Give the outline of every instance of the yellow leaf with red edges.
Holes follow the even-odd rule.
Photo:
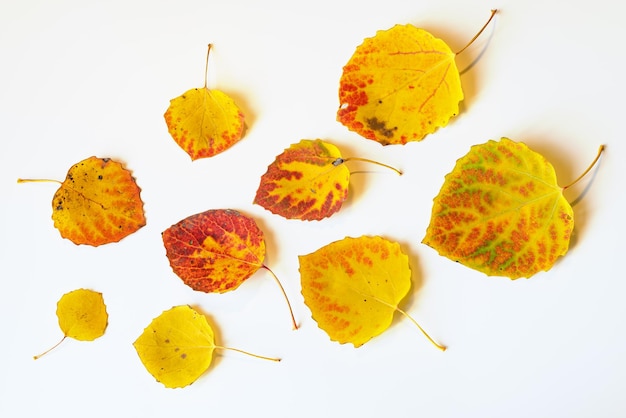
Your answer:
[[[554,168],[545,158],[525,145],[503,137],[499,142],[491,140],[484,144],[473,146],[468,154],[458,160],[452,172],[446,175],[444,183],[433,204],[431,220],[423,242],[437,250],[442,255],[491,276],[504,276],[514,279],[532,276],[538,272],[550,270],[557,258],[566,254],[574,225],[573,209],[563,195],[563,188],[558,186]]]
[[[368,139],[374,140],[384,145],[395,144],[405,144],[411,141],[420,141],[427,135],[448,124],[449,120],[459,112],[459,102],[464,98],[458,69],[455,61],[456,55],[445,42],[423,29],[408,24],[395,26],[387,30],[378,31],[374,37],[368,38],[358,47],[343,69],[340,80],[339,97],[340,106],[337,113],[337,120],[351,130]],[[493,10],[491,17],[479,33],[479,35],[497,11]]]
[[[357,348],[390,327],[394,313],[398,310],[398,304],[407,294],[411,285],[411,272],[407,255],[402,252],[400,245],[377,236],[371,237],[364,236],[357,238],[346,238],[327,245],[310,254],[299,257],[302,292],[304,299],[319,327],[327,333],[331,339],[340,343],[351,343]]]
[[[107,158],[90,157],[72,166],[69,170],[65,180],[55,194],[52,202],[54,226],[58,229],[62,237],[66,238],[77,244],[83,244],[95,246],[119,241],[123,238],[135,232],[146,224],[140,190],[130,172],[119,163]]]
[[[234,290],[262,266],[265,255],[265,243],[263,233],[253,219],[234,210],[224,209],[210,210],[187,217],[163,232],[162,237],[167,257],[174,272],[192,289],[205,292],[216,292],[221,293]]]
[[[459,112],[458,104],[464,98],[459,73],[455,61],[455,56],[446,43],[424,30],[409,24],[396,26],[384,31],[378,31],[374,37],[365,39],[344,67],[340,82],[339,95],[340,107],[337,113],[338,121],[367,139],[375,140],[384,145],[399,144],[420,140],[440,127],[447,125],[448,121]]]
[[[152,320],[133,344],[141,361],[152,376],[168,388],[178,388],[187,386],[199,378],[208,368],[212,361],[212,356],[215,348],[214,333],[205,316],[186,305],[172,307]]]
[[[318,139],[306,140],[293,144],[277,157],[262,177],[254,202],[274,213],[289,219],[320,220],[333,214],[339,210],[347,197],[350,174],[349,170],[345,165],[338,148],[332,144]]]
[[[62,296],[57,303],[57,308],[56,312],[59,326],[64,335],[62,339],[54,346],[41,354],[34,356],[35,359],[38,359],[58,346],[68,337],[81,341],[92,341],[102,336],[107,328],[108,322],[108,315],[102,294],[93,290],[85,289],[78,289],[67,293]]]
[[[179,96],[170,100],[170,104],[164,115],[168,130],[174,140],[193,160],[215,156],[229,148],[241,139],[244,131],[244,115],[231,97],[220,90],[207,88],[206,81],[204,87],[191,89]],[[207,54],[207,72],[208,70],[208,54],[211,48],[210,44]]]

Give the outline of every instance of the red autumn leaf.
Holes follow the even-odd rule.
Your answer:
[[[287,297],[282,286],[274,274],[263,262],[265,255],[265,247],[264,234],[252,218],[230,209],[210,210],[187,217],[163,232],[162,237],[167,257],[174,272],[192,289],[209,293],[222,293],[234,290],[262,267],[270,272],[287,300]],[[294,328],[298,328],[292,314],[291,314]]]

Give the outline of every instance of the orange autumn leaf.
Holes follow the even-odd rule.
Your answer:
[[[297,327],[288,299],[282,286],[272,271],[263,264],[266,249],[263,231],[257,225],[253,218],[244,215],[235,210],[225,209],[218,209],[207,211],[190,216],[171,226],[162,233],[162,238],[166,251],[166,255],[174,272],[187,285],[195,290],[210,293],[222,293],[234,290],[261,268],[269,271],[279,286],[288,304],[294,328]]]
[[[269,165],[267,171],[262,177],[255,197],[254,202],[274,213],[289,219],[318,220],[328,217],[339,211],[348,194],[350,172],[345,163],[351,160],[357,160],[364,161],[387,167],[401,174],[397,169],[378,162],[360,158],[342,158],[340,151],[335,145],[318,139],[314,140],[303,139],[299,143],[293,144],[277,157],[273,163]]]
[[[171,100],[170,105],[164,115],[165,120],[170,134],[177,144],[194,160],[202,158],[211,157],[224,151],[240,140],[243,134],[244,126],[244,116],[232,98],[222,91],[214,89],[208,89],[206,79],[206,71],[208,71],[208,60],[209,52],[207,52],[207,66],[205,72],[205,85],[201,88],[194,88]]]
[[[340,80],[339,95],[340,108],[337,113],[337,120],[351,130],[368,139],[372,139],[384,145],[395,144],[405,144],[411,141],[420,141],[427,135],[448,124],[449,120],[459,112],[459,102],[464,98],[458,69],[455,60],[457,53],[453,52],[445,42],[420,28],[408,24],[395,26],[387,30],[377,32],[374,37],[365,39],[344,67]],[[484,30],[496,11],[494,10],[489,20],[470,43]]]
[[[408,293],[411,286],[411,272],[407,255],[402,252],[399,244],[377,236],[363,236],[358,238],[346,238],[327,245],[310,254],[299,257],[302,292],[304,299],[319,327],[329,335],[330,339],[342,343],[350,343],[358,347],[385,331],[391,324],[394,313],[399,312],[409,318],[435,346],[443,350],[446,348],[435,343],[412,318],[397,306]]]
[[[90,157],[72,166],[69,170],[65,180],[55,194],[52,201],[54,227],[58,229],[62,237],[70,240],[74,243],[95,246],[116,242],[135,232],[146,224],[140,190],[130,172],[119,163],[109,158]],[[43,181],[54,181],[52,180],[30,180],[18,179],[18,182]]]
[[[532,276],[541,271],[548,271],[559,257],[566,254],[574,226],[574,216],[572,208],[562,193],[565,188],[558,186],[554,167],[540,154],[533,151],[524,144],[503,137],[499,142],[491,140],[484,144],[473,146],[468,154],[458,160],[453,170],[445,178],[443,186],[434,200],[431,219],[423,242],[437,250],[439,254],[491,276],[504,276],[514,279]]]

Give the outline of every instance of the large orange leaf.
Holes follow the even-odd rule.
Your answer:
[[[68,172],[66,179],[55,194],[53,200],[53,215],[54,225],[60,232],[63,237],[69,239],[76,244],[86,244],[94,246],[118,241],[136,231],[146,224],[143,208],[143,203],[140,198],[140,190],[131,174],[119,163],[107,158],[91,157],[72,166]]]
[[[318,220],[328,217],[339,211],[348,194],[350,172],[344,163],[354,159],[376,164],[389,168],[401,174],[399,170],[384,164],[374,161],[357,157],[343,158],[338,148],[332,144],[319,139],[313,140],[302,139],[299,143],[293,144],[277,157],[273,163],[269,165],[267,171],[262,177],[255,197],[254,202],[274,213],[289,219]]]
[[[205,81],[204,87],[191,89],[170,101],[170,105],[164,115],[165,120],[170,134],[179,146],[188,153],[192,160],[214,156],[229,148],[242,138],[244,127],[244,116],[232,98],[222,91],[214,89],[208,89]]]
[[[484,144],[473,146],[468,154],[458,160],[453,170],[445,177],[445,181],[433,204],[431,220],[423,242],[437,250],[442,255],[489,275],[504,276],[514,279],[533,276],[536,272],[549,270],[558,258],[567,253],[574,224],[573,210],[563,194],[564,187],[559,187],[553,166],[540,154],[531,150],[524,144],[503,137],[499,142],[491,140]]]
[[[69,170],[65,180],[55,194],[52,201],[54,227],[58,229],[62,237],[66,238],[77,244],[85,244],[95,246],[119,241],[123,238],[133,233],[146,224],[140,190],[130,172],[119,163],[108,158],[90,157],[72,166]],[[30,180],[18,179],[18,182],[43,181],[57,181],[53,180]]]
[[[391,325],[393,315],[397,311],[408,317],[419,327],[416,322],[398,307],[399,302],[406,296],[411,286],[411,272],[407,255],[402,252],[399,244],[377,236],[363,236],[358,238],[346,238],[327,245],[310,254],[299,257],[302,292],[305,304],[310,308],[313,318],[321,329],[325,331],[331,339],[340,343],[352,343],[356,348],[385,331]],[[439,349],[446,349],[438,345],[424,333]]]
[[[447,124],[449,120],[459,112],[458,104],[464,98],[459,73],[455,60],[456,55],[445,42],[420,28],[408,24],[395,26],[387,30],[378,31],[374,37],[365,39],[344,67],[340,81],[339,94],[340,107],[337,113],[337,120],[363,137],[377,141],[383,145],[398,144],[422,140],[426,135]]]

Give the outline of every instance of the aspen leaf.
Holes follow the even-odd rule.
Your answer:
[[[175,274],[179,276],[185,284],[195,290],[210,293],[222,293],[234,290],[261,268],[266,269],[277,282],[289,306],[289,302],[282,286],[274,274],[263,262],[265,255],[265,245],[264,234],[252,218],[230,209],[210,210],[187,217],[163,232],[162,237],[166,251],[166,255]],[[298,327],[291,313],[294,328]]]
[[[359,347],[388,328],[396,311],[404,315],[414,323],[434,345],[443,350],[446,349],[434,342],[412,318],[397,306],[407,294],[411,286],[411,272],[407,255],[402,252],[399,244],[377,236],[363,236],[358,238],[345,238],[327,245],[310,254],[299,257],[302,292],[305,304],[309,307],[318,326],[328,334],[331,340],[341,343],[352,343],[355,347]]]
[[[261,356],[236,349],[216,345],[214,333],[205,316],[185,304],[165,311],[153,320],[135,341],[133,345],[141,361],[152,376],[168,388],[181,388],[191,384],[199,378],[211,365],[214,349],[232,350],[267,360],[280,361],[278,359]]]
[[[36,360],[58,346],[68,337],[81,341],[92,341],[104,334],[108,321],[108,315],[106,311],[106,307],[101,293],[86,289],[78,289],[65,294],[61,297],[57,304],[57,314],[59,326],[64,334],[63,338],[54,346],[45,352],[34,357]]]
[[[207,88],[206,75],[208,71],[208,59],[211,45],[208,46],[205,74],[205,85],[201,88],[194,88],[171,100],[170,105],[164,115],[165,120],[170,134],[177,144],[194,160],[214,156],[229,148],[242,138],[244,127],[244,115],[230,96],[220,90]]]
[[[455,54],[445,42],[420,28],[409,24],[395,26],[387,30],[378,31],[374,37],[365,39],[344,67],[340,80],[339,95],[340,105],[336,119],[351,130],[368,139],[374,140],[384,145],[395,144],[405,144],[411,141],[420,141],[427,135],[448,124],[449,120],[459,112],[458,104],[464,98],[458,69],[454,60],[466,47]],[[491,18],[468,44],[472,43],[485,28],[496,11],[492,10]]]
[[[350,177],[350,172],[345,163],[352,160],[364,161],[387,167],[401,174],[401,172],[392,167],[374,161],[356,157],[342,158],[339,149],[334,145],[319,139],[313,140],[302,139],[299,143],[293,144],[281,154],[277,156],[274,162],[268,166],[267,171],[262,177],[253,202],[274,213],[289,219],[314,220],[319,220],[330,216],[338,211],[347,197]]]
[[[491,140],[484,144],[472,146],[468,154],[458,160],[452,172],[446,175],[444,183],[433,204],[431,219],[423,242],[435,249],[443,256],[491,276],[504,276],[514,279],[533,276],[536,272],[549,270],[558,258],[566,254],[574,225],[574,216],[572,208],[562,193],[567,187],[558,187],[554,167],[540,154],[533,151],[523,143],[503,138],[499,141]],[[596,159],[585,173],[596,163],[603,146]]]
[[[109,158],[100,158],[93,156],[71,166],[65,180],[55,194],[52,201],[54,227],[58,229],[62,237],[70,240],[77,245],[82,244],[94,246],[116,242],[135,232],[146,224],[140,190],[130,172],[119,163]],[[18,179],[18,182],[57,182],[54,180],[40,180]]]

